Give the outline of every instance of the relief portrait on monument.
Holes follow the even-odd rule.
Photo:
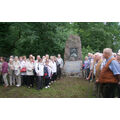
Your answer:
[[[75,60],[78,58],[78,49],[76,48],[70,48],[70,60],[71,58]]]

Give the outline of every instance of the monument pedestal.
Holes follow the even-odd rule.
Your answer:
[[[65,61],[64,67],[63,70],[65,75],[72,76],[81,76],[82,74],[81,67],[82,69],[82,61]]]

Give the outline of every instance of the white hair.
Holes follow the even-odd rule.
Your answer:
[[[37,57],[40,57],[40,55],[37,55]]]
[[[111,56],[112,54],[112,49],[110,48],[106,48],[102,51],[105,53]]]
[[[99,55],[101,53],[97,52],[93,55]]]
[[[16,56],[14,57],[18,59],[18,56]]]
[[[11,59],[10,57],[9,61],[13,61],[12,57]]]
[[[101,58],[102,55],[103,54],[98,52],[93,55],[100,56]]]

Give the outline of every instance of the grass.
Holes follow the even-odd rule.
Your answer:
[[[93,83],[89,83],[88,81],[78,78],[72,77],[63,77],[62,79],[57,81],[57,82],[52,84],[51,86],[52,87],[47,89],[43,88],[42,90],[36,90],[35,88],[31,88],[29,89],[23,86],[18,88],[14,86],[12,87],[5,88],[2,86],[0,86],[0,98],[92,98],[96,96],[93,96]]]

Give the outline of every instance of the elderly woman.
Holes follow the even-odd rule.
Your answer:
[[[14,76],[14,72],[13,59],[10,59],[8,65],[8,70],[9,78],[10,86],[14,85],[13,84]],[[15,83],[14,84],[15,86]]]
[[[39,58],[38,61],[35,66],[35,70],[37,75],[37,83],[36,81],[37,85],[37,88],[38,90],[43,88],[43,83],[44,69],[44,65],[41,58]]]
[[[26,63],[26,68],[27,82],[27,86],[29,89],[32,85],[33,88],[34,84],[34,73],[33,72],[34,68],[33,57],[30,57],[29,61]]]
[[[120,65],[120,51],[117,55],[117,60]]]
[[[51,56],[51,63],[52,75],[52,79],[51,83],[55,82],[56,80],[57,69],[57,65],[55,61],[54,56]]]
[[[86,55],[84,62],[84,78],[86,79],[88,75],[87,70],[89,67],[89,61],[87,56]]]
[[[16,86],[19,87],[21,86],[21,82],[20,71],[20,63],[17,56],[16,56],[13,63],[14,69],[14,74],[17,84]],[[15,85],[15,81],[14,79],[14,83]]]
[[[89,70],[90,70],[87,80],[89,80],[90,83],[93,79],[93,70],[95,62],[95,55],[91,54],[91,59],[90,64],[89,68],[90,66]]]
[[[2,57],[0,57],[0,83],[3,83],[2,74]]]
[[[26,56],[23,56],[21,61],[20,62],[20,67],[21,71],[20,69],[21,75],[22,86],[23,85],[27,85],[26,76],[26,62],[27,64]]]
[[[57,61],[57,76],[59,80],[61,78],[61,74],[63,66],[63,59],[62,59],[60,54],[58,54]]]
[[[35,65],[41,57],[39,56],[41,55],[37,55],[37,60],[36,58]]]
[[[8,87],[8,81],[7,77],[8,73],[8,63],[6,62],[6,58],[2,58],[2,64],[3,62],[2,67],[2,74],[4,82],[4,87]]]

